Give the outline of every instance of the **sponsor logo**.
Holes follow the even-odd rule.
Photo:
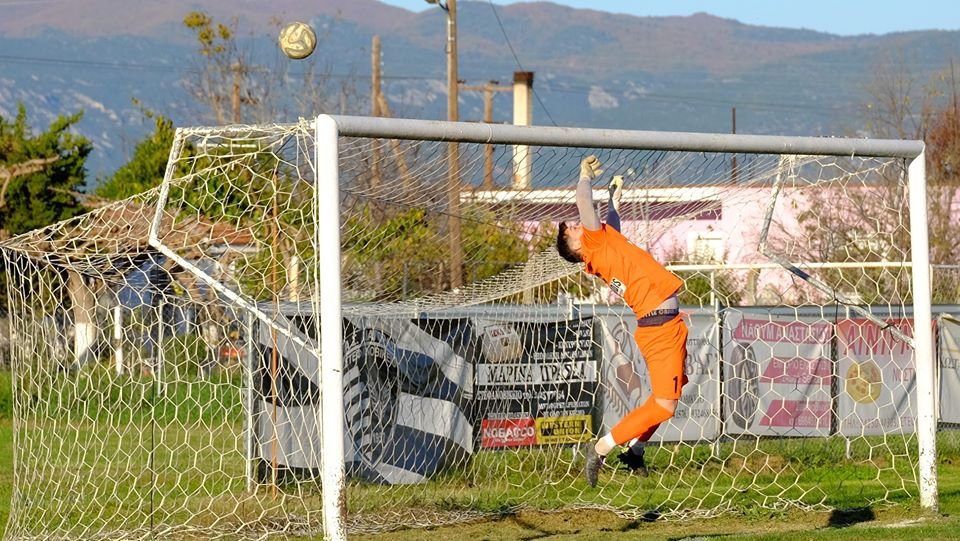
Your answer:
[[[747,429],[751,426],[759,404],[759,365],[752,345],[734,342],[730,358],[730,367],[726,377],[725,386],[725,396],[728,419],[741,429]]]
[[[528,417],[516,419],[484,419],[481,424],[481,446],[485,448],[531,446],[537,444],[536,430],[534,419]]]
[[[785,357],[772,357],[767,364],[761,377],[761,382],[776,384],[803,385],[829,385],[831,380],[829,359],[821,358]]]
[[[772,401],[761,421],[761,426],[766,426],[784,428],[806,428],[829,429],[830,425],[830,412],[831,404],[829,400],[812,400],[808,399],[796,400],[788,400],[778,399]]]
[[[733,339],[750,342],[757,340],[765,342],[782,342],[798,344],[823,344],[828,342],[833,328],[829,323],[817,324],[812,324],[800,321],[780,321],[744,319],[733,329]]]
[[[865,404],[872,403],[880,398],[882,387],[882,375],[880,370],[876,364],[872,361],[868,361],[863,363],[852,363],[846,374],[846,391],[854,401]]]
[[[626,286],[618,278],[614,277],[611,280],[609,285],[612,291],[621,297],[625,297],[626,290]]]
[[[539,443],[546,444],[580,443],[588,440],[592,437],[591,426],[591,415],[577,415],[575,416],[551,417],[536,418],[536,430]]]
[[[483,328],[481,340],[481,347],[484,358],[488,362],[507,362],[516,360],[522,355],[523,351],[522,342],[516,330],[511,326],[507,324],[492,324]]]
[[[400,392],[396,358],[392,354],[392,342],[389,337],[378,331],[368,331],[362,334],[351,336],[344,352],[344,364],[347,374],[344,381],[344,394],[347,403],[355,405],[353,418],[347,423],[347,432],[361,461],[368,466],[376,467],[383,458],[384,450],[389,448],[396,424],[397,404]]]
[[[551,384],[583,382],[595,382],[597,378],[597,364],[595,360],[585,361],[541,362],[534,364],[505,363],[497,364],[478,364],[475,383],[482,386],[491,385]],[[557,352],[558,356],[564,352]]]

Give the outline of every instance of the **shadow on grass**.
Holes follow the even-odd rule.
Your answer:
[[[842,509],[836,509],[831,512],[827,525],[832,528],[845,528],[859,523],[868,522],[876,520],[876,516],[873,510],[867,506],[862,508]]]
[[[625,532],[639,528],[644,523],[651,523],[660,519],[662,515],[660,511],[656,509],[647,511],[637,519],[626,524],[621,530]]]

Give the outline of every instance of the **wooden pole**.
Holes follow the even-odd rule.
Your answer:
[[[383,112],[380,105],[381,91],[381,43],[379,34],[372,37],[371,56],[371,115],[375,117],[383,116]],[[381,182],[381,160],[380,143],[378,139],[373,139],[371,142],[372,147],[371,158],[371,187],[377,188]]]
[[[460,209],[461,188],[459,174],[459,144],[451,141],[448,145],[447,159],[448,163],[448,223],[450,270],[450,289],[459,289],[463,284],[463,254]],[[446,4],[448,28],[447,43],[447,51],[448,121],[459,121],[458,104],[457,27],[456,6],[456,0],[447,0]]]
[[[493,124],[493,100],[494,92],[513,92],[513,86],[499,86],[498,81],[490,81],[482,86],[464,85],[460,86],[462,90],[483,91],[484,107],[483,122],[489,124]],[[487,190],[493,190],[495,187],[494,174],[494,146],[490,144],[484,144],[484,173],[483,188]]]

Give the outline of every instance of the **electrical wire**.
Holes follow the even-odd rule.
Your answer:
[[[507,34],[504,26],[495,6],[491,0],[488,0],[492,11],[497,21],[506,43],[520,71],[525,71],[515,50]],[[532,89],[535,97],[538,103],[550,121],[554,126],[558,126],[558,124],[553,117],[538,93],[535,87]]]

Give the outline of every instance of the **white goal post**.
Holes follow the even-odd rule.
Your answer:
[[[318,208],[320,217],[327,219],[317,227],[322,264],[320,290],[322,318],[334,324],[324,326],[321,342],[324,381],[330,381],[332,390],[342,387],[342,339],[340,301],[340,225],[337,203],[339,199],[339,174],[338,143],[341,136],[532,146],[562,146],[648,150],[803,155],[895,157],[909,159],[910,226],[914,298],[914,329],[913,344],[916,353],[919,456],[919,472],[922,507],[937,510],[935,380],[927,228],[925,167],[922,141],[905,141],[748,135],[653,132],[453,123],[449,122],[321,115],[316,119]],[[331,539],[344,538],[343,517],[339,515],[344,479],[342,438],[343,416],[336,403],[325,403],[324,428],[333,436],[324,440],[323,476],[327,490],[333,490],[325,499],[325,530]]]
[[[14,494],[5,539],[152,539],[198,537],[249,539],[319,533],[332,540],[402,527],[427,527],[522,509],[601,508],[629,517],[698,518],[756,508],[823,510],[919,501],[924,510],[937,511],[938,394],[933,307],[959,300],[931,288],[923,141],[685,133],[507,125],[323,115],[293,124],[178,128],[163,183],[144,193],[0,243],[6,271],[15,418]],[[682,278],[681,309],[689,328],[686,386],[675,417],[658,430],[646,449],[649,477],[635,476],[609,459],[597,488],[585,484],[579,448],[650,395],[645,364],[633,341],[634,315],[610,289],[555,253],[557,222],[577,219],[574,195],[580,160],[594,153],[605,167],[593,190],[602,217],[608,209],[607,184],[614,175],[625,177],[620,215],[624,234]]]

